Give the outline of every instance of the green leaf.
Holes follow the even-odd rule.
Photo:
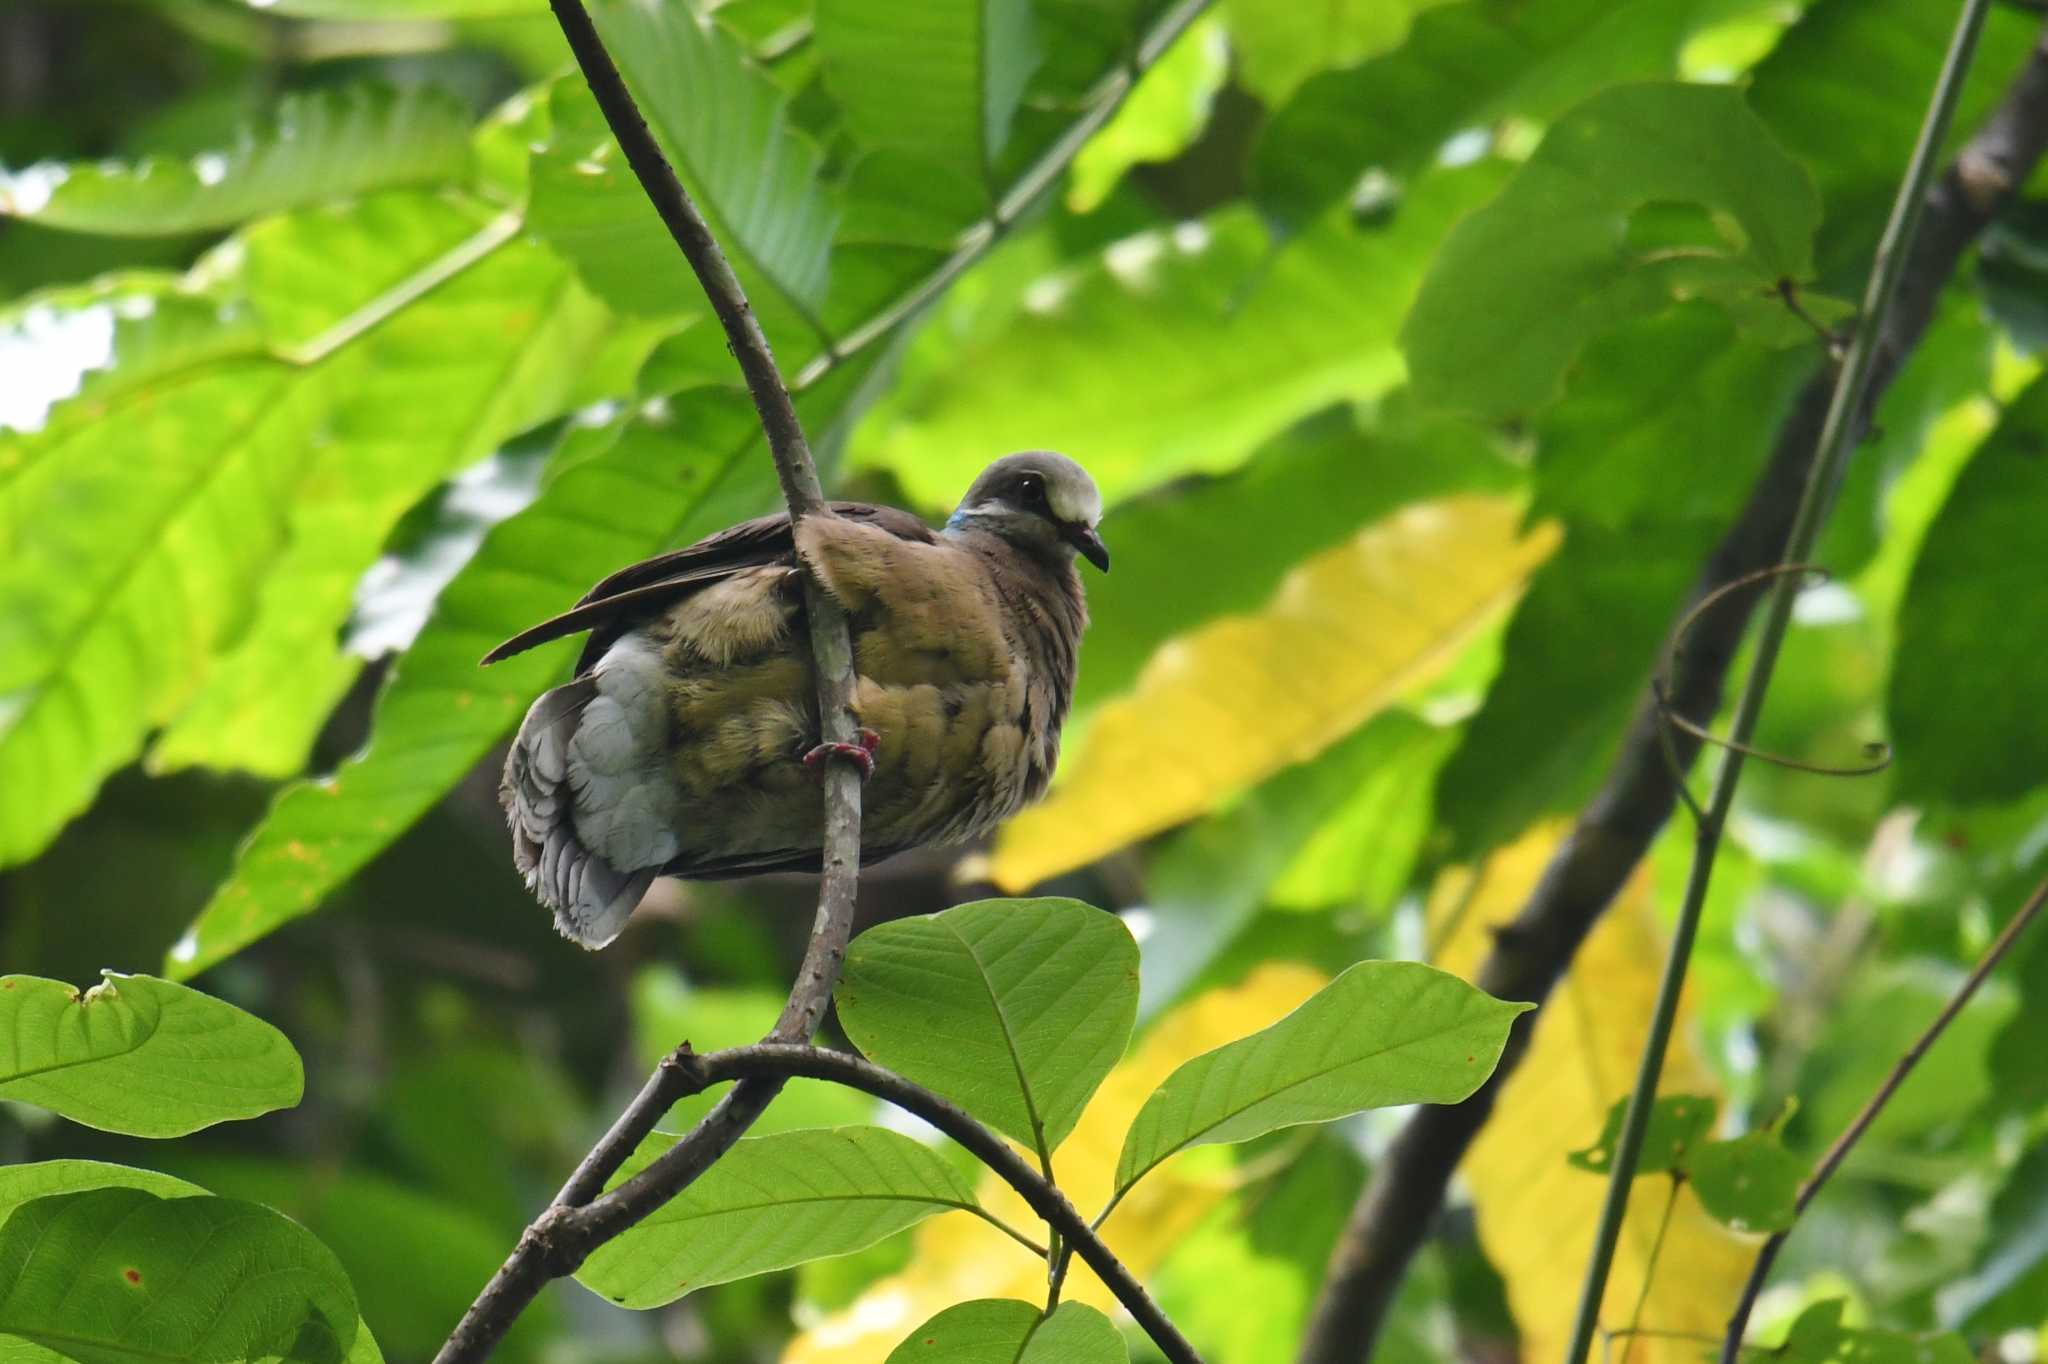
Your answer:
[[[928,1320],[891,1352],[884,1364],[1127,1364],[1128,1352],[1114,1325],[1097,1310],[1079,1302],[1064,1302],[1048,1317],[1030,1303],[1004,1299],[981,1299],[954,1305]]]
[[[955,1209],[979,1210],[968,1182],[939,1153],[902,1134],[873,1126],[798,1131],[742,1140],[683,1193],[616,1239],[599,1248],[576,1274],[580,1283],[614,1302],[636,1309],[657,1307],[697,1289],[864,1248],[933,1214]],[[659,1133],[647,1139],[613,1182],[629,1177],[675,1143],[677,1137]]]
[[[1636,1166],[1636,1175],[1690,1172],[1692,1157],[1714,1124],[1719,1104],[1712,1097],[1693,1095],[1671,1095],[1654,1100]],[[1626,1096],[1611,1106],[1600,1134],[1592,1145],[1567,1154],[1567,1162],[1575,1168],[1600,1175],[1610,1171],[1630,1100]]]
[[[1029,304],[992,333],[955,347],[917,383],[903,385],[855,441],[855,461],[891,470],[918,502],[950,506],[996,449],[1055,448],[1081,455],[1110,503],[1189,473],[1234,470],[1263,442],[1335,401],[1380,396],[1400,382],[1401,362],[1389,338],[1446,226],[1499,184],[1500,167],[1481,165],[1429,176],[1385,224],[1364,228],[1338,213],[1275,252],[1250,211],[1232,207],[1169,232],[1155,230],[1120,242],[1097,260],[1036,285]]]
[[[1831,1299],[1809,1305],[1794,1322],[1783,1345],[1771,1353],[1782,1364],[1971,1364],[1975,1357],[1966,1343],[1955,1334],[1919,1335],[1884,1330],[1848,1328],[1842,1325],[1843,1299]]]
[[[271,0],[264,8],[274,13],[303,18],[372,21],[467,19],[540,13],[545,10],[544,0]]]
[[[1493,1071],[1514,1018],[1534,1005],[1496,1000],[1449,973],[1415,962],[1371,961],[1354,964],[1277,1024],[1185,1063],[1144,1103],[1126,1138],[1116,1174],[1119,1194],[1167,1157],[1195,1145],[1243,1141],[1284,1127],[1330,1121],[1365,1109],[1412,1103],[1455,1103],[1471,1095]]]
[[[819,186],[820,153],[791,123],[787,99],[779,87],[751,64],[738,43],[716,22],[698,17],[691,5],[650,0],[597,0],[591,11],[606,45],[635,91],[641,111],[694,195],[726,252],[746,262],[798,306],[813,306],[823,299],[836,209]]]
[[[274,1357],[314,1364],[339,1364],[355,1345],[359,1319],[352,1290],[336,1258],[299,1225],[259,1205],[202,1195],[164,1199],[135,1188],[104,1188],[37,1199],[16,1209],[0,1230],[0,1334],[18,1336],[82,1364],[219,1364]]]
[[[1797,1216],[1796,1197],[1807,1170],[1806,1164],[1786,1150],[1776,1132],[1754,1131],[1732,1140],[1703,1143],[1689,1152],[1687,1172],[1704,1207],[1714,1217],[1740,1232],[1774,1232],[1789,1229]]]
[[[608,318],[566,267],[535,243],[508,242],[359,339],[337,361],[327,434],[286,511],[288,541],[264,577],[249,622],[233,646],[214,662],[197,694],[148,753],[155,772],[197,765],[282,777],[298,772],[320,727],[363,663],[342,638],[364,574],[376,560],[400,518],[449,474],[484,459],[511,435],[559,412],[607,332]],[[270,225],[248,245],[268,297],[308,295],[301,271],[347,271],[344,262],[371,262],[381,253],[383,215],[325,216]]]
[[[1451,4],[1419,13],[1404,45],[1351,69],[1329,70],[1311,78],[1273,114],[1260,133],[1249,169],[1252,196],[1267,216],[1289,230],[1298,229],[1353,192],[1368,171],[1379,170],[1402,181],[1430,162],[1449,138],[1463,130],[1491,127],[1512,116],[1543,120],[1613,83],[1674,75],[1682,46],[1700,18],[1698,5],[1667,0],[1554,0],[1536,6]],[[1258,10],[1310,12],[1314,7],[1257,6]]]
[[[1500,417],[1536,408],[1554,396],[1566,370],[1587,341],[1602,331],[1662,309],[1674,298],[1706,297],[1776,341],[1799,340],[1805,326],[1770,297],[1779,279],[1803,281],[1811,274],[1810,240],[1821,208],[1809,179],[1731,88],[1678,84],[1622,86],[1596,95],[1562,117],[1496,200],[1460,223],[1443,242],[1401,335],[1415,389],[1422,400]]]
[[[151,156],[136,162],[49,163],[12,173],[0,172],[0,214],[70,231],[128,236],[173,235],[226,227],[259,215],[391,187],[458,181],[468,172],[470,117],[460,101],[430,86],[391,87],[356,85],[285,95],[268,116],[239,130],[233,145],[185,160]]]
[[[1887,705],[1897,752],[1896,787],[1902,798],[1918,803],[1990,803],[2011,799],[2048,782],[2048,734],[2038,720],[2048,702],[2048,675],[2041,669],[2030,631],[2014,626],[2048,612],[2048,586],[2036,557],[2042,520],[2048,510],[2048,380],[2036,380],[2005,409],[1998,426],[1970,459],[1928,531],[1899,608],[1896,658]]]
[[[106,1188],[132,1188],[166,1199],[206,1194],[207,1190],[188,1181],[154,1171],[89,1160],[66,1159],[0,1166],[0,1225],[21,1206],[43,1197]]]
[[[1004,150],[1017,106],[1042,54],[1029,0],[902,0],[880,7],[857,0],[820,0],[814,22],[826,85],[840,103],[852,134],[866,146],[901,150],[978,183],[990,203],[1001,193],[994,166]]]
[[[19,974],[0,978],[0,1097],[45,1107],[83,1125],[142,1137],[176,1137],[217,1123],[296,1106],[304,1090],[300,1059],[282,1033],[262,1020],[187,987],[151,977],[106,973],[103,983],[83,993],[61,982]]]
[[[932,915],[894,920],[862,933],[849,948],[836,997],[840,1022],[850,1040],[872,1059],[954,1100],[972,1114],[1044,1155],[1050,1153],[1071,1131],[1091,1095],[1122,1055],[1136,1015],[1139,951],[1117,916],[1072,899],[1043,898],[975,901]]]

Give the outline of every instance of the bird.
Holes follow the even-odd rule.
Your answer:
[[[484,666],[559,637],[588,632],[572,679],[534,700],[507,754],[500,790],[518,870],[565,937],[595,951],[614,940],[656,876],[716,880],[779,871],[818,871],[822,860],[821,759],[844,752],[865,777],[861,861],[869,864],[915,846],[971,840],[1043,794],[1053,775],[1088,615],[1076,557],[1108,572],[1100,491],[1079,462],[1047,450],[998,458],[976,478],[942,528],[900,508],[843,501],[793,521],[786,513],[751,520],[605,577],[569,610],[517,634],[485,655]],[[858,745],[822,744],[801,577],[805,569],[846,614],[853,648]]]

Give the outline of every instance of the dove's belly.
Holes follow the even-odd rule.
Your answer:
[[[799,617],[784,594],[737,580],[733,592],[699,594],[647,628],[621,638],[596,671],[602,710],[589,783],[577,793],[577,835],[615,867],[661,866],[668,874],[718,877],[818,853],[823,837],[818,773],[800,760],[818,740],[814,686]],[[928,647],[929,621],[914,632],[883,612],[855,623],[856,715],[879,738],[874,772],[863,791],[863,854],[867,861],[922,843],[955,841],[979,834],[1041,793],[1051,773],[1056,736],[1031,733],[1024,665],[1017,658],[963,659]]]

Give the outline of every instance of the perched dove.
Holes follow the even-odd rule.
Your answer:
[[[852,633],[861,746],[847,746],[866,772],[861,857],[868,863],[923,843],[967,840],[1043,794],[1053,772],[1087,616],[1075,554],[1107,571],[1109,556],[1097,533],[1101,496],[1081,466],[1054,452],[1027,452],[999,459],[979,476],[943,530],[895,508],[843,502],[792,527],[786,514],[751,521],[605,578],[570,611],[525,631],[490,652],[487,664],[560,636],[589,631],[573,680],[542,695],[529,710],[507,759],[501,790],[519,868],[564,935],[592,949],[615,938],[654,877],[717,878],[820,867],[823,807],[814,770],[823,753],[797,558],[846,611]]]

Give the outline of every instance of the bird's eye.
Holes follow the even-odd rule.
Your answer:
[[[1043,482],[1038,476],[1026,476],[1019,480],[1017,487],[1020,501],[1026,506],[1041,510],[1045,507],[1045,492]]]

